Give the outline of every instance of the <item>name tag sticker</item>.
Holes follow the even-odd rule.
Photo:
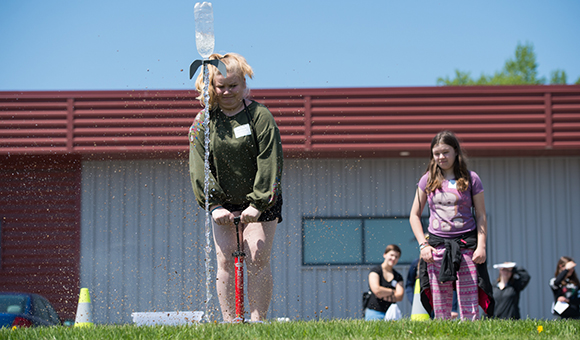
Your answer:
[[[456,181],[454,180],[449,180],[449,183],[448,188],[455,189],[456,189]]]
[[[236,138],[239,138],[245,136],[251,135],[251,130],[249,124],[245,124],[238,127],[234,128],[234,133]]]

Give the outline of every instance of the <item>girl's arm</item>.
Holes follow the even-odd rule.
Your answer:
[[[404,294],[404,288],[402,282],[398,282],[396,286],[394,295],[395,301],[393,302],[399,302],[403,300]]]
[[[202,110],[196,117],[190,129],[188,137],[189,139],[189,166],[190,178],[195,196],[200,208],[205,209],[205,194],[204,190],[205,184],[205,130],[203,126],[204,116]],[[223,190],[219,185],[213,173],[210,170],[209,177],[209,187],[211,194],[209,200],[210,210],[220,205],[226,195]]]
[[[477,246],[474,252],[473,257],[473,262],[477,264],[483,264],[486,260],[486,251],[487,229],[486,209],[485,208],[484,192],[481,192],[473,196],[473,201],[476,212],[476,219],[478,239],[477,240]]]
[[[380,279],[379,275],[375,272],[371,272],[370,274],[369,272],[368,282],[369,280],[369,286],[374,295],[378,298],[383,300],[390,301],[389,298],[393,296],[394,294],[394,290],[390,288],[384,287],[380,285]]]
[[[520,291],[524,289],[528,284],[530,280],[530,276],[528,272],[523,268],[514,267],[513,271],[514,279],[515,277],[514,288],[518,291]]]
[[[427,196],[418,186],[411,210],[410,215],[409,221],[413,232],[419,245],[423,245],[426,241],[424,234],[423,228],[421,222],[421,215],[424,207],[427,200]],[[428,263],[432,263],[433,261],[432,253],[433,249],[429,244],[421,246],[421,257],[424,261]]]

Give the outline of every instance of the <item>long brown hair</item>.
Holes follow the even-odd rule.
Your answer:
[[[430,161],[426,171],[429,173],[426,189],[427,193],[433,192],[437,189],[441,189],[444,176],[442,169],[440,168],[435,159],[432,151],[435,146],[441,144],[445,144],[450,146],[454,149],[456,156],[453,166],[454,175],[457,181],[457,187],[458,191],[465,191],[468,189],[471,176],[467,167],[467,159],[461,147],[458,139],[453,132],[446,130],[440,132],[432,139],[430,151]]]
[[[562,270],[561,267],[571,261],[575,261],[570,257],[566,256],[562,256],[559,260],[557,264],[557,267],[555,272],[554,277],[556,277],[560,274]],[[569,278],[575,285],[580,287],[580,283],[575,270]]]

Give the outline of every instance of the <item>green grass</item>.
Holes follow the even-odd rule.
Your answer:
[[[504,320],[484,320],[473,322],[447,321],[430,321],[422,322],[406,319],[399,321],[384,322],[380,321],[368,322],[360,320],[340,320],[322,321],[252,324],[202,324],[190,326],[144,326],[140,327],[132,325],[106,326],[97,326],[93,328],[72,328],[60,327],[17,329],[0,329],[0,339],[115,339],[226,339],[230,340],[257,339],[421,339],[557,339],[578,339],[580,332],[580,320],[562,320],[555,321],[535,320],[508,321]],[[542,332],[537,331],[539,326],[543,328]]]

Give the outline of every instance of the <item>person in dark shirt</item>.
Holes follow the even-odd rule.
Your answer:
[[[523,268],[516,267],[516,263],[512,262],[506,262],[504,263],[494,265],[494,268],[499,269],[499,274],[496,285],[493,288],[493,295],[495,302],[494,316],[503,319],[512,319],[516,320],[521,319],[521,316],[519,307],[520,293],[528,284],[530,280],[530,276],[527,271]]]
[[[580,283],[575,272],[575,268],[576,264],[572,258],[564,256],[559,259],[554,277],[550,281],[550,286],[554,295],[554,303],[552,309],[553,313],[561,318],[580,319]]]
[[[392,245],[387,246],[383,255],[384,259],[383,263],[372,268],[368,276],[369,286],[371,293],[365,311],[365,320],[383,320],[390,305],[397,302],[402,301],[404,295],[403,278],[401,274],[397,272],[394,268],[400,258],[401,252],[400,248],[396,245]]]

